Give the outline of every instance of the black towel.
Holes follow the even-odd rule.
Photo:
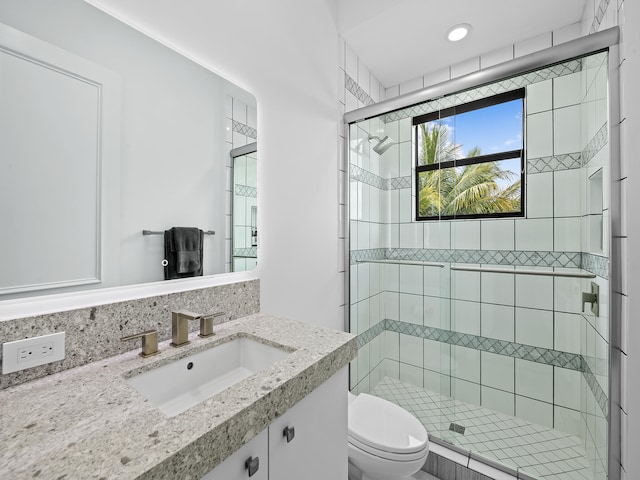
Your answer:
[[[202,266],[203,258],[203,248],[204,232],[198,228],[174,227],[164,232],[165,258],[168,263],[164,268],[165,280],[200,276],[204,275]]]

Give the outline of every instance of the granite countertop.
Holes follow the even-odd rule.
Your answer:
[[[197,479],[217,465],[349,362],[356,354],[356,340],[352,335],[296,321],[260,314],[254,314],[216,327],[216,336],[204,340],[192,333],[190,345],[180,348],[171,348],[166,341],[159,344],[161,355],[143,359],[138,355],[139,349],[0,391],[1,424],[0,437],[0,479],[153,479],[166,478]],[[246,379],[174,417],[167,417],[125,381],[126,377],[238,337],[247,337],[291,351],[289,355],[265,370]]]

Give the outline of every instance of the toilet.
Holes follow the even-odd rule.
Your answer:
[[[421,422],[413,415],[399,406],[381,398],[362,393],[357,396],[349,392],[348,419],[348,438],[349,480],[398,480],[411,479],[413,474],[419,471],[425,462],[429,451],[428,434]]]

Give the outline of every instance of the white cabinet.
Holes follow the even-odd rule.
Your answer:
[[[251,476],[251,480],[268,480],[269,465],[268,450],[268,427],[212,470],[205,475],[201,480],[245,480],[249,478],[249,470],[246,462],[250,459],[254,462],[257,457],[259,465],[256,472]]]
[[[250,480],[314,480],[347,479],[347,427],[347,371],[345,367],[277,419],[266,429],[206,475],[203,480],[249,480],[249,473],[244,464],[250,458],[259,458],[259,468]],[[284,432],[287,428],[288,436]]]

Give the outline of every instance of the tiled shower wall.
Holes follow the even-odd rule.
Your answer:
[[[532,85],[527,87],[527,218],[515,220],[475,220],[414,223],[413,219],[411,116],[430,108],[412,109],[360,123],[351,130],[351,330],[361,335],[358,359],[352,365],[352,385],[356,391],[369,391],[383,375],[393,377],[443,394],[575,434],[583,438],[595,470],[602,470],[606,456],[606,375],[608,318],[581,314],[580,294],[589,290],[589,280],[451,271],[450,263],[511,265],[525,268],[582,266],[602,276],[595,279],[604,294],[602,308],[607,309],[606,253],[608,232],[597,231],[607,222],[606,185],[608,180],[606,146],[606,64],[601,56],[589,63],[567,62],[566,66],[523,79]],[[393,257],[444,263],[445,268],[355,262]],[[381,157],[371,150],[368,135],[389,135],[397,143]],[[466,93],[457,102],[470,101]]]
[[[249,270],[255,267],[255,261],[250,260],[248,266],[244,258],[236,261],[238,268],[232,269],[233,258],[232,253],[232,238],[234,230],[232,210],[233,206],[232,198],[235,191],[233,175],[232,162],[230,155],[231,150],[257,141],[257,110],[255,105],[248,105],[242,101],[227,94],[225,101],[225,136],[226,182],[226,216],[225,249],[225,272]],[[250,202],[257,200],[256,186],[256,175],[250,175],[249,185],[243,185],[248,188],[239,190],[246,197],[251,198]],[[250,236],[247,245],[251,251]],[[246,238],[243,231],[239,237]],[[245,251],[240,253],[249,253]]]

